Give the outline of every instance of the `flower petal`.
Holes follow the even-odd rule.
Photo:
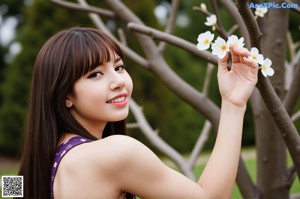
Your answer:
[[[210,46],[210,44],[204,45],[204,44],[199,42],[197,45],[197,48],[200,50],[207,50]]]
[[[269,67],[272,65],[272,61],[268,58],[267,57],[264,61],[264,65],[268,66]]]
[[[263,70],[261,70],[261,71],[263,75],[263,76],[267,77],[267,72]]]
[[[274,75],[274,71],[273,68],[269,67],[271,68],[269,68],[266,70],[266,74],[269,76],[273,76]]]
[[[259,54],[259,52],[257,48],[256,47],[252,47],[250,51],[251,54]]]

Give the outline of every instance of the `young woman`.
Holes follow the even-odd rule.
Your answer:
[[[137,196],[144,198],[230,198],[235,180],[240,152],[243,120],[247,101],[253,90],[257,81],[258,66],[248,58],[249,50],[235,48],[231,51],[232,65],[231,71],[227,70],[227,56],[219,61],[218,72],[219,89],[222,97],[221,115],[216,143],[207,165],[198,182],[194,182],[177,172],[164,165],[155,154],[144,145],[138,141],[125,135],[125,125],[124,120],[128,114],[131,95],[133,86],[132,81],[124,67],[122,52],[117,44],[109,37],[100,31],[89,28],[72,28],[58,33],[48,40],[38,54],[33,72],[28,121],[26,130],[24,151],[19,174],[24,176],[25,198],[133,198]]]

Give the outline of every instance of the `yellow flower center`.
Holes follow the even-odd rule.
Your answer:
[[[257,60],[257,56],[256,55],[252,55],[252,58],[255,60]]]
[[[262,70],[267,70],[268,67],[266,65],[262,65]]]
[[[222,44],[221,49],[223,51],[225,51],[227,47],[226,44]]]
[[[205,39],[204,42],[204,44],[207,44],[205,45],[209,44],[209,40],[207,39]]]

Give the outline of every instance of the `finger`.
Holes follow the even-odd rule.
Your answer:
[[[247,57],[243,57],[245,64],[251,68],[250,71],[252,71],[256,76],[258,73],[258,71],[259,67],[257,63],[252,59]]]
[[[240,62],[240,58],[238,54],[235,53],[236,50],[234,49],[237,47],[232,46],[230,47],[231,51],[231,55],[232,63],[239,63]]]
[[[243,57],[244,62],[249,66],[252,68],[258,69],[259,68],[257,63],[252,59],[247,57]]]
[[[218,65],[219,72],[225,71],[229,71],[227,69],[227,65],[228,53],[226,53],[226,55],[221,59],[220,60],[219,58]]]
[[[244,63],[243,57],[251,55],[250,54],[250,52],[245,48],[240,48],[233,46],[231,46],[232,58],[232,62],[235,63]]]
[[[233,47],[233,49],[234,53],[240,56],[249,56],[250,54],[249,50],[245,48],[235,47]]]

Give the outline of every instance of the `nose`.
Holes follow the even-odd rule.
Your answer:
[[[125,80],[122,74],[120,74],[115,71],[116,72],[113,72],[111,76],[110,89],[113,90],[121,89],[125,87]]]

